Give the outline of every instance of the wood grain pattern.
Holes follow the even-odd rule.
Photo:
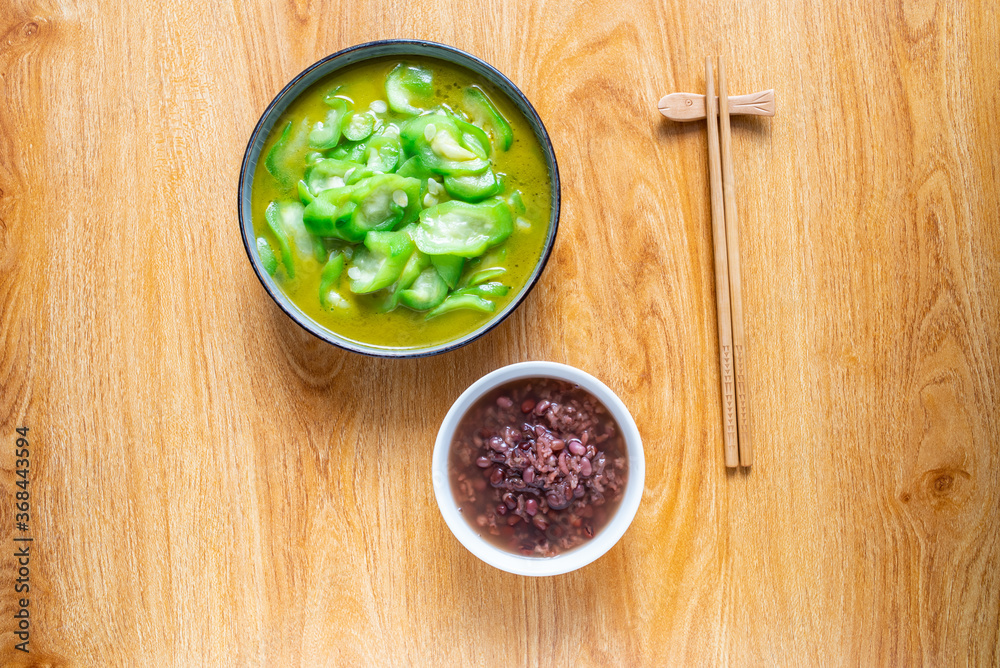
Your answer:
[[[998,20],[995,2],[681,2],[628,4],[457,2],[130,3],[9,0],[0,9],[0,535],[0,657],[6,666],[624,665],[998,665],[1000,661],[1000,196]],[[552,134],[564,182],[562,225],[551,263],[526,304],[491,335],[445,357],[405,361],[368,360],[332,349],[299,330],[264,294],[245,259],[236,224],[236,178],[246,140],[262,109],[287,80],[314,60],[350,44],[391,36],[425,37],[469,50],[506,72],[532,100]],[[605,557],[577,573],[537,581],[504,574],[478,562],[450,536],[433,503],[429,445],[450,401],[479,376],[505,363],[546,358],[579,366],[603,379],[629,406],[646,441],[648,486],[630,532]],[[728,473],[723,465],[705,132],[702,124],[671,124],[655,108],[664,93],[703,88],[703,58],[725,55],[733,92],[774,88],[782,106],[775,119],[733,117],[750,373],[746,379],[755,407],[756,465],[750,472]],[[31,655],[13,650],[14,428],[30,426],[32,457]]]

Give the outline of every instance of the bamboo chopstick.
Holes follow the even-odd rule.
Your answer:
[[[709,167],[711,194],[717,312],[723,410],[724,418],[724,446],[726,466],[731,468],[739,466],[739,453],[732,357],[732,330],[725,217],[718,124],[718,100],[715,93],[711,57],[706,57],[706,114],[708,134]]]
[[[739,461],[741,466],[750,467],[753,459],[748,397],[745,385],[746,370],[744,326],[739,244],[739,227],[735,196],[734,170],[731,147],[730,114],[730,105],[725,102],[728,98],[724,59],[720,55],[718,64],[721,140],[722,178],[730,292],[733,346],[735,366]]]

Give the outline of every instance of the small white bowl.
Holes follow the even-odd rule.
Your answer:
[[[571,572],[595,561],[615,545],[632,522],[640,503],[644,486],[645,462],[641,438],[633,418],[620,398],[598,379],[585,372],[570,366],[547,361],[532,361],[505,366],[486,375],[470,386],[455,402],[445,417],[437,435],[432,461],[432,479],[436,500],[445,521],[457,539],[473,554],[494,567],[515,574],[530,576],[550,576]],[[625,492],[618,509],[605,527],[592,539],[571,551],[552,557],[528,557],[507,552],[495,546],[479,535],[460,513],[451,489],[448,467],[449,452],[455,430],[461,419],[477,400],[491,390],[505,383],[522,378],[554,378],[578,385],[592,394],[609,410],[619,426],[627,451],[629,469]]]

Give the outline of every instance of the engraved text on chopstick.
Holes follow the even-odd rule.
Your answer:
[[[726,414],[726,430],[728,434],[735,438],[736,436],[736,423],[732,363],[729,346],[723,344],[722,348],[723,352],[722,361],[723,380],[725,389],[724,397]]]

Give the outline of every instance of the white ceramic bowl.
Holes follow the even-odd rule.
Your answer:
[[[445,417],[438,433],[432,458],[432,479],[436,499],[443,518],[457,539],[473,554],[492,566],[511,573],[530,576],[546,576],[562,574],[578,569],[598,559],[617,543],[631,523],[639,506],[644,486],[645,464],[640,434],[630,413],[619,397],[598,379],[574,367],[552,362],[532,361],[505,366],[486,375],[470,386],[455,402]],[[578,385],[592,394],[611,412],[619,427],[626,446],[629,470],[624,496],[615,515],[595,537],[571,551],[552,557],[529,557],[506,552],[488,542],[468,523],[459,511],[451,489],[448,470],[449,451],[455,430],[462,417],[481,396],[502,384],[518,379],[539,377],[560,379]]]

